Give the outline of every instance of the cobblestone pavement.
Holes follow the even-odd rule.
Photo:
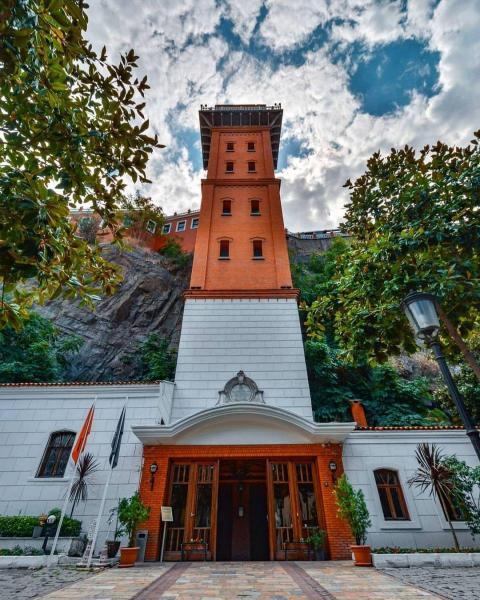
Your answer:
[[[170,569],[172,565],[153,564],[131,568],[122,569],[116,568],[108,569],[92,577],[41,597],[50,600],[129,600],[137,596],[137,594],[163,575]]]
[[[111,569],[95,574],[58,567],[36,570],[18,569],[0,570],[0,600],[28,600],[35,598],[54,600],[245,600],[250,599],[265,600],[429,600],[444,598],[451,600],[480,600],[480,568],[414,568],[377,570],[372,568],[356,568],[349,562],[249,562],[218,563],[204,563],[148,564],[130,569]]]
[[[153,564],[127,569],[114,568],[85,579],[85,573],[69,572],[66,576],[61,569],[57,582],[67,587],[45,594],[42,598],[50,600],[289,600],[432,600],[438,596],[415,587],[372,568],[356,568],[349,562],[287,562],[232,562],[200,563],[180,563],[165,565]],[[23,595],[24,578],[28,579],[47,570],[34,572],[0,571],[0,580],[5,573],[11,580],[17,578],[17,588],[11,586],[7,595],[0,595],[1,600],[36,598],[41,596]],[[53,578],[53,570],[42,576]],[[68,577],[83,578],[73,583]],[[456,596],[456,598],[469,598],[469,596]]]
[[[441,597],[456,600],[476,600],[480,599],[480,567],[462,568],[436,568],[432,567],[414,568],[406,568],[386,569],[382,571],[402,582],[409,583],[429,590],[440,595]]]
[[[34,598],[38,598],[47,593],[54,590],[91,576],[91,573],[83,572],[70,568],[53,567],[49,569],[43,568],[37,570],[27,569],[4,569],[0,570],[0,600],[28,600]]]

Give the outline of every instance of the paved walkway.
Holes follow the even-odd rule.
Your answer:
[[[372,568],[356,568],[349,562],[322,563],[308,562],[252,562],[248,563],[232,562],[216,563],[177,563],[166,566],[150,565],[128,569],[111,569],[42,597],[51,600],[243,600],[247,599],[264,600],[431,600],[440,597],[411,586]]]

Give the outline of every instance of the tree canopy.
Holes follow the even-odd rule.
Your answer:
[[[321,295],[309,305],[307,316],[307,328],[311,336],[323,337],[326,323],[332,324],[337,344],[350,360],[361,364],[367,361],[385,362],[389,357],[403,352],[412,353],[417,349],[409,325],[400,308],[401,301],[410,291],[425,291],[435,294],[449,319],[464,337],[479,329],[480,288],[480,130],[468,147],[452,147],[439,142],[434,147],[426,146],[418,153],[411,147],[391,151],[387,157],[377,153],[368,160],[366,173],[353,182],[347,181],[350,197],[342,227],[354,237],[347,252],[340,253],[336,258],[335,273]],[[449,354],[458,352],[446,335],[442,341]]]
[[[0,326],[8,323],[19,326],[29,304],[34,300],[42,301],[59,295],[79,296],[88,303],[98,292],[111,293],[118,280],[118,271],[102,258],[98,248],[75,235],[75,227],[69,219],[69,210],[83,204],[91,206],[118,238],[122,234],[115,219],[128,179],[147,184],[146,168],[149,155],[160,145],[156,136],[148,135],[149,123],[143,115],[147,78],[134,78],[137,58],[133,49],[121,56],[119,64],[109,63],[105,46],[98,55],[85,38],[88,20],[84,4],[71,0],[5,0],[0,7],[0,280],[3,290],[0,299]],[[29,279],[35,279],[35,285],[22,285]]]
[[[0,331],[0,383],[37,382],[53,382],[62,381],[65,369],[80,347],[83,341],[79,336],[75,335],[66,336],[61,334],[50,321],[32,312],[19,331],[8,325]]]

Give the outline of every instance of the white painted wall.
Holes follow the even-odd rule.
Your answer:
[[[51,432],[65,428],[76,432],[80,430],[89,408],[97,395],[95,415],[86,450],[92,452],[100,464],[101,470],[94,475],[95,483],[89,487],[89,501],[76,507],[74,516],[82,521],[84,532],[88,529],[89,522],[97,515],[109,466],[108,459],[111,449],[110,445],[121,410],[128,397],[125,428],[118,466],[113,473],[106,504],[105,515],[120,497],[131,496],[138,487],[142,458],[142,445],[131,430],[131,425],[159,423],[162,416],[167,423],[170,408],[165,400],[168,391],[163,390],[163,383],[142,385],[66,386],[40,386],[0,387],[0,515],[39,515],[54,507],[61,507],[68,484],[71,470],[61,479],[36,478],[36,474]],[[106,523],[104,518],[99,539],[102,544],[106,534]]]
[[[437,444],[445,454],[453,455],[473,466],[479,464],[472,446],[464,431],[456,430],[423,430],[405,431],[356,431],[350,434],[345,443],[343,457],[345,470],[354,487],[363,489],[372,521],[368,541],[373,547],[390,546],[397,546],[413,548],[430,547],[453,547],[453,539],[441,508],[428,494],[420,494],[418,489],[408,486],[407,481],[413,475],[416,468],[415,449],[418,444],[424,442]],[[411,521],[385,521],[374,479],[373,471],[379,468],[393,469],[398,472]],[[458,522],[454,525],[461,544],[471,547],[480,545],[480,539],[474,542],[465,523]]]
[[[172,413],[172,422],[204,409],[214,407],[218,400],[218,393],[232,377],[242,370],[255,381],[259,389],[263,390],[265,403],[292,411],[308,419],[312,419],[311,403],[297,303],[294,299],[187,299],[185,304],[175,381],[176,385]]]

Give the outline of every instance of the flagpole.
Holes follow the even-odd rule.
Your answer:
[[[67,508],[72,487],[74,482],[75,470],[76,465],[74,463],[72,474],[71,472],[70,480],[68,488],[62,509],[60,519],[56,531],[51,550],[47,560],[47,566],[49,566],[54,555],[60,534],[61,529],[66,512]]]
[[[67,465],[70,464],[70,459],[73,459],[73,469],[71,473],[70,480],[66,494],[59,521],[50,553],[47,560],[47,566],[50,566],[53,557],[55,552],[68,504],[75,477],[75,473],[77,462],[72,456],[73,452],[76,447],[78,439],[78,437],[72,447]],[[87,421],[91,410],[94,409],[97,399],[95,395],[94,402],[87,415]],[[85,438],[78,460],[83,453],[86,442],[86,438]],[[80,436],[82,432],[81,430],[78,435]],[[90,428],[91,426],[91,420],[90,422]],[[93,419],[93,414],[91,418]]]
[[[95,528],[92,540],[89,554],[86,567],[89,568],[92,560],[97,538],[99,531],[100,523],[104,508],[108,489],[110,483],[113,470],[114,469],[110,468],[108,474],[107,480],[105,485],[100,507],[95,526]]]
[[[124,425],[126,408],[128,401],[128,396],[126,396],[126,401],[121,413],[115,434],[112,443],[112,450],[109,459],[110,468],[104,490],[96,523],[87,562],[87,568],[90,567],[99,531],[101,519],[102,518],[107,495],[107,491],[110,483],[113,470],[117,465],[121,441],[123,434],[123,429]]]

